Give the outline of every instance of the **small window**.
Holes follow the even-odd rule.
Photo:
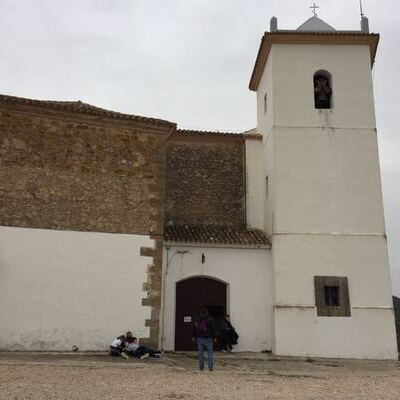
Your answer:
[[[267,93],[265,93],[264,98],[264,115],[267,111]]]
[[[320,70],[315,73],[313,78],[314,90],[314,100],[316,109],[332,109],[332,78],[330,72]]]
[[[351,317],[351,311],[349,298],[348,283],[347,277],[337,277],[315,276],[314,279],[315,295],[315,299],[317,311],[317,316],[322,317]]]
[[[266,197],[268,197],[269,193],[269,179],[267,175],[266,177]]]
[[[333,307],[337,307],[340,306],[339,293],[339,286],[326,286],[324,287],[325,297],[325,306]]]

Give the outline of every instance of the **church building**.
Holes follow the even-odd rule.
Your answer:
[[[367,18],[363,17],[360,30],[340,31],[314,16],[295,30],[279,29],[276,17],[271,19],[270,31],[263,35],[248,88],[257,95],[257,128],[240,134],[181,130],[173,122],[109,111],[82,102],[46,101],[0,95],[0,350],[49,351],[70,351],[75,345],[82,351],[106,351],[112,338],[131,329],[146,345],[172,351],[195,350],[190,339],[193,321],[204,306],[217,322],[227,313],[240,336],[236,351],[272,351],[275,355],[371,359],[398,359],[384,219],[371,69],[377,52],[379,35],[370,33]]]

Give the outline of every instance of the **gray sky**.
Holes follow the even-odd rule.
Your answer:
[[[268,29],[270,16],[277,15],[280,28],[294,29],[312,15],[310,10],[311,0],[66,0],[0,0],[0,93],[42,99],[67,100],[81,100],[101,107],[139,115],[157,117],[176,122],[182,128],[241,131],[253,128],[256,124],[255,94],[247,89],[262,33]],[[382,35],[374,72],[374,79],[387,231],[394,292],[400,296],[400,138],[396,128],[400,68],[398,0],[363,0],[365,14],[369,17],[371,30]],[[337,29],[359,29],[359,0],[318,0],[319,16]]]

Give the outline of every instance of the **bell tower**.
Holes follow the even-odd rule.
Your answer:
[[[363,16],[361,30],[338,31],[315,15],[295,30],[279,30],[277,18],[272,18],[270,31],[263,36],[249,86],[257,95],[257,130],[263,137],[263,181],[267,186],[261,199],[263,220],[258,223],[271,235],[274,272],[274,299],[273,312],[274,352],[279,355],[388,359],[397,359],[394,318],[384,221],[371,69],[376,55],[379,39],[379,34],[369,33],[368,20]]]

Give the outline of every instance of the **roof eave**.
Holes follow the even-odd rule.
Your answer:
[[[8,95],[0,94],[0,107],[10,108],[14,110],[18,109],[23,110],[27,109],[32,110],[48,111],[52,113],[61,113],[65,115],[76,116],[88,116],[103,120],[107,120],[138,123],[166,127],[176,128],[176,123],[165,120],[154,118],[122,113],[102,108],[78,101],[65,101],[43,100],[33,99]]]
[[[247,244],[237,243],[239,244],[231,243],[221,243],[217,242],[213,243],[207,242],[185,241],[178,241],[164,240],[164,245],[167,246],[187,247],[220,248],[231,248],[238,249],[238,248],[245,249],[258,249],[271,250],[271,244]]]
[[[177,129],[176,131],[176,135],[185,136],[203,136],[207,135],[216,136],[232,136],[237,138],[241,138],[243,135],[243,133],[226,132],[222,131],[203,131],[199,130],[181,129]]]
[[[346,44],[350,45],[363,44],[367,44],[370,46],[371,60],[371,67],[373,66],[377,51],[380,35],[378,34],[366,34],[359,31],[352,32],[350,31],[332,31],[317,32],[295,31],[278,31],[276,32],[266,32],[262,38],[250,81],[249,88],[252,91],[257,91],[271,48],[273,44]]]

